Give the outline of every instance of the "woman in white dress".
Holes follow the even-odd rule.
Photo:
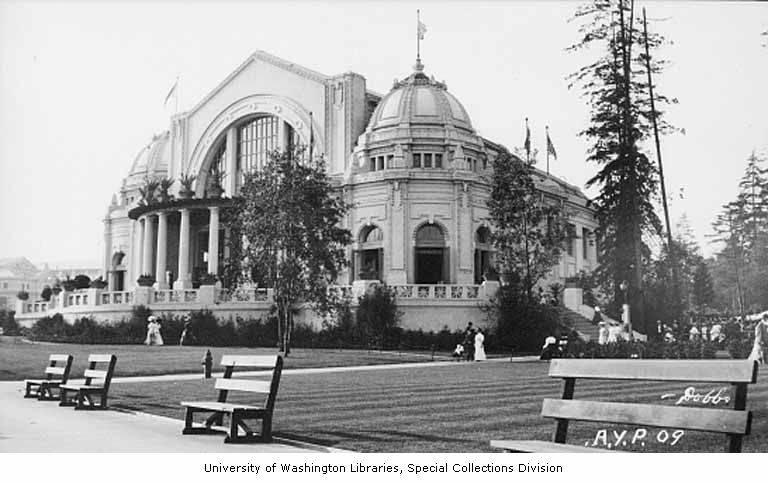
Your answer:
[[[148,319],[149,322],[147,326],[147,335],[145,341],[145,345],[163,345],[163,341],[160,332],[160,324],[156,316],[150,316]]]
[[[751,353],[749,359],[758,361],[760,363],[766,363],[768,347],[768,314],[763,316],[763,321],[758,321],[755,327],[755,338],[753,348]]]
[[[475,341],[474,348],[475,351],[474,358],[475,361],[482,361],[486,360],[486,355],[484,347],[484,335],[482,329],[478,329],[476,336],[475,334],[474,343]]]

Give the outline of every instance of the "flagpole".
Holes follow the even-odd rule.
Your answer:
[[[421,35],[420,30],[420,11],[421,10],[417,9],[417,63],[421,62],[420,61],[420,39]]]
[[[310,126],[309,154],[309,160],[310,164],[312,162],[313,152],[313,145],[314,141],[313,136],[313,122],[312,118],[313,114],[310,110],[309,114]]]
[[[549,176],[550,171],[549,164],[550,154],[549,143],[548,126],[545,126],[546,138],[546,167],[546,171]]]
[[[179,81],[180,75],[177,75],[176,81],[176,85],[175,106],[175,110],[174,115],[178,114],[178,108],[180,93],[180,85]]]

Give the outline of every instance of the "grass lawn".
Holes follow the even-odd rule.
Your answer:
[[[304,375],[284,373],[277,402],[274,429],[278,435],[345,449],[368,452],[490,452],[489,439],[550,439],[555,422],[539,417],[543,397],[561,397],[561,382],[547,377],[548,364],[539,362],[525,363],[483,363],[457,363],[439,367],[422,367]],[[213,380],[142,384],[124,383],[113,385],[112,407],[146,412],[183,419],[183,409],[178,405],[180,400],[209,400],[215,396]],[[622,401],[659,402],[661,394],[674,393],[680,395],[687,385],[681,384],[612,381],[606,382],[578,381],[575,398]],[[749,405],[754,414],[752,434],[745,438],[744,452],[768,452],[768,374],[763,373],[749,392]],[[648,428],[647,445],[621,448],[634,451],[675,451],[690,452],[723,451],[726,438],[687,431],[674,446],[658,443],[655,439],[666,437],[656,429]],[[629,429],[629,441],[635,428],[572,422],[568,442],[578,444],[594,441],[598,430],[607,428],[610,442],[614,439],[610,430]],[[701,391],[712,387],[696,386]],[[664,403],[674,404],[673,398]]]
[[[92,345],[44,343],[28,343],[17,337],[0,336],[0,380],[21,380],[26,378],[42,376],[50,354],[57,353],[72,354],[74,358],[72,377],[78,377],[86,367],[88,355],[92,353],[109,353],[118,355],[115,376],[130,376],[203,372],[201,364],[207,347],[197,346]],[[285,361],[285,368],[327,367],[432,361],[431,354],[386,352],[358,350],[306,349],[292,349],[291,354]],[[215,371],[219,370],[218,365],[223,354],[275,354],[274,348],[211,347]],[[436,354],[435,359],[448,359],[447,355]]]

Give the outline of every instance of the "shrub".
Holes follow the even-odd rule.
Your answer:
[[[490,316],[495,319],[497,328],[495,336],[497,347],[512,349],[522,352],[529,352],[538,353],[545,338],[556,333],[559,322],[559,314],[556,307],[535,302],[529,304],[526,300],[526,295],[513,285],[506,285],[501,287],[487,308]]]
[[[400,343],[398,325],[402,314],[398,311],[394,291],[384,284],[378,284],[373,286],[360,298],[356,316],[356,321],[358,336],[360,341],[382,349],[397,347]]]
[[[15,319],[15,312],[11,310],[0,309],[0,326],[3,330],[3,334],[12,336],[15,335],[19,335],[20,329]]]
[[[36,321],[31,328],[31,335],[33,339],[37,340],[57,342],[68,342],[71,335],[71,325],[66,322],[61,314],[56,313],[52,316],[46,316]]]

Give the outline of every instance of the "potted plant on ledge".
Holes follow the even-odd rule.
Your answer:
[[[17,293],[17,297],[19,300],[26,301],[29,299],[29,292],[25,291],[26,290],[22,290]]]
[[[101,278],[103,277],[98,277],[90,282],[90,288],[99,289],[103,290],[104,289],[108,286],[108,283]]]
[[[173,195],[169,192],[174,183],[174,180],[170,178],[162,177],[159,182],[158,192],[159,202],[162,203],[166,203],[174,200]]]
[[[218,280],[218,277],[214,274],[210,273],[206,273],[202,275],[201,275],[199,279],[199,282],[201,286],[206,285],[215,285]]]
[[[208,184],[206,192],[209,198],[220,198],[224,192],[224,189],[222,185],[224,177],[224,173],[218,169],[214,169],[209,173],[208,178]]]
[[[74,291],[77,287],[77,283],[74,279],[70,279],[68,275],[65,280],[61,282],[61,285],[66,292],[70,292]]]
[[[188,174],[182,174],[179,179],[181,187],[179,192],[179,196],[183,199],[190,199],[194,196],[194,192],[192,187],[196,179],[196,176]]]
[[[137,282],[139,286],[144,287],[149,287],[153,286],[156,281],[155,277],[153,275],[149,274],[143,274],[138,277]]]

